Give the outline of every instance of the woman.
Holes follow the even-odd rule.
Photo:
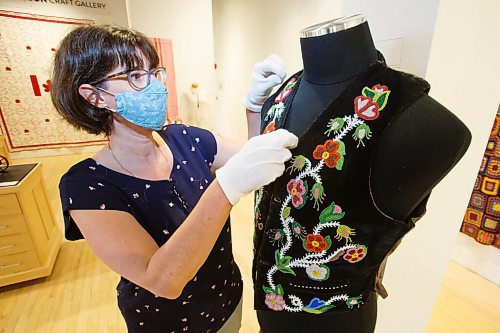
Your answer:
[[[241,304],[242,286],[241,276],[232,256],[229,214],[232,207],[241,197],[272,181],[284,172],[284,163],[291,155],[288,149],[296,145],[298,138],[286,131],[255,137],[241,147],[220,138],[203,129],[176,124],[163,127],[166,117],[165,69],[158,67],[158,56],[148,39],[140,32],[112,26],[89,26],[78,28],[69,33],[61,43],[55,57],[51,96],[56,109],[72,125],[93,134],[106,134],[110,143],[93,156],[74,165],[61,179],[60,190],[65,223],[66,238],[70,240],[85,238],[96,255],[122,277],[117,288],[118,304],[130,332],[196,332],[237,331],[240,325]],[[275,83],[262,76],[260,82],[253,80],[252,89],[260,101]]]

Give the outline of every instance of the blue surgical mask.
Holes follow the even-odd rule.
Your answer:
[[[160,130],[165,122],[167,114],[167,102],[168,90],[157,78],[151,78],[150,84],[142,90],[138,91],[130,91],[113,93],[98,87],[97,88],[114,96],[117,103],[116,110],[108,109],[119,114],[128,121],[142,127],[153,130]]]

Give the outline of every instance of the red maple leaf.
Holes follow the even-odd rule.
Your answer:
[[[51,80],[47,80],[46,83],[47,84],[42,84],[43,87],[45,92],[50,92],[51,84]]]

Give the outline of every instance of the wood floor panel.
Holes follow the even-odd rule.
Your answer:
[[[85,241],[69,242],[64,241],[62,245],[51,276],[36,280],[0,288],[0,333],[75,333],[126,332],[125,324],[117,307],[115,287],[120,277],[94,256]],[[426,333],[500,333],[500,292],[499,287],[453,262],[450,262],[431,316]],[[233,252],[242,272],[244,283],[244,301],[241,333],[258,333],[258,325],[253,307],[253,295],[251,273],[253,222],[252,217],[252,196],[247,196],[232,211]],[[89,157],[92,154],[83,154],[31,159],[16,160],[15,163],[43,162],[42,170],[46,185],[50,203],[56,216],[57,225],[62,229],[63,225],[58,190],[59,179],[68,168],[79,160]]]

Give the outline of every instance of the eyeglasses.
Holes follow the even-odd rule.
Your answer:
[[[130,71],[128,70],[116,73],[109,75],[102,79],[88,83],[91,85],[95,85],[111,79],[116,78],[125,74],[127,75],[126,77],[130,85],[137,90],[141,90],[147,87],[150,83],[152,76],[156,77],[159,81],[165,84],[167,80],[166,70],[164,67],[160,67],[149,71],[144,69],[135,69]]]

